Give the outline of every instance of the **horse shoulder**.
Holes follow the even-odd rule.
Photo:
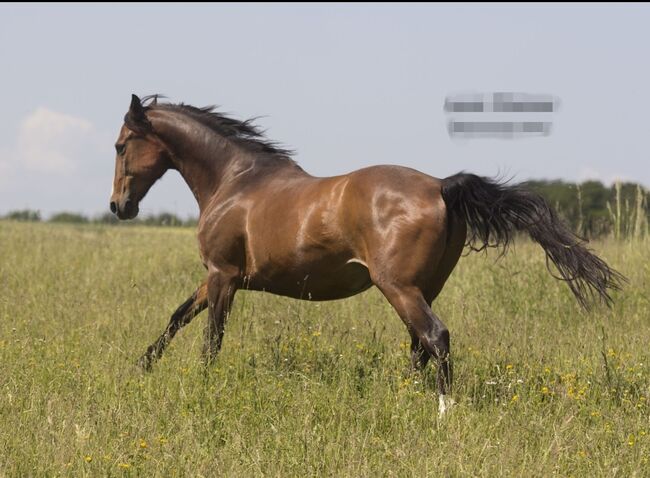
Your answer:
[[[200,216],[197,237],[199,245],[199,253],[205,266],[222,269],[227,268],[241,268],[245,262],[245,226],[246,210],[236,201],[231,199],[215,206],[207,208]]]

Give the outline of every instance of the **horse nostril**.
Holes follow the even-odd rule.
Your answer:
[[[110,209],[113,214],[115,214],[117,211],[116,203],[113,201],[111,201],[110,204]]]

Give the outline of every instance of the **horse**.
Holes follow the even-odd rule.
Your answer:
[[[457,263],[466,244],[472,251],[498,246],[504,253],[519,231],[526,233],[545,250],[547,261],[551,260],[581,306],[588,308],[595,298],[611,305],[610,291],[620,289],[624,277],[585,247],[585,241],[570,231],[542,197],[521,185],[462,172],[441,180],[405,166],[377,165],[334,177],[313,177],[292,160],[293,152],[267,139],[252,120],[240,121],[217,111],[213,106],[200,108],[188,105],[158,102],[158,94],[141,99],[133,95],[115,146],[115,172],[109,209],[121,220],[136,218],[140,202],[154,183],[168,170],[178,170],[196,198],[200,211],[197,231],[200,256],[207,273],[205,280],[173,314],[165,330],[137,362],[149,371],[178,331],[207,307],[208,316],[202,355],[206,364],[213,362],[222,345],[225,326],[237,289],[261,291],[298,299],[325,301],[350,297],[376,286],[402,319],[411,338],[411,366],[422,371],[432,357],[437,364],[438,412],[442,416],[451,404],[452,371],[449,330],[431,308]]]

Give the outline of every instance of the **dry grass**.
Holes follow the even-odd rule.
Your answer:
[[[650,437],[650,241],[598,242],[592,247],[630,279],[627,289],[615,295],[615,307],[582,313],[565,286],[548,275],[540,248],[524,242],[503,260],[477,255],[463,258],[434,308],[451,329],[458,405],[444,422],[437,421],[433,370],[422,376],[408,372],[408,336],[399,319],[376,289],[342,302],[308,303],[252,292],[239,292],[217,365],[205,375],[200,360],[204,315],[181,332],[153,373],[145,375],[133,366],[136,359],[164,328],[170,314],[203,278],[193,230],[2,223],[0,229],[0,476],[427,476],[650,476]]]

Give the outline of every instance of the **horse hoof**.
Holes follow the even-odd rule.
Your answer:
[[[150,372],[152,369],[152,361],[150,357],[146,355],[143,355],[143,356],[139,358],[137,362],[137,366],[147,372]]]
[[[439,399],[438,418],[441,419],[445,416],[456,403],[453,398],[440,394]]]

